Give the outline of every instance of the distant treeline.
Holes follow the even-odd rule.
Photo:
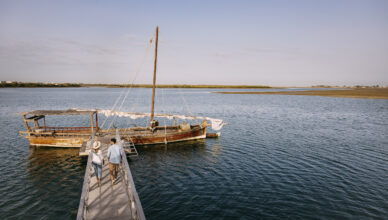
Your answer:
[[[64,83],[60,84],[44,83],[29,83],[13,82],[11,83],[2,83],[0,87],[98,87],[121,88],[126,88],[130,87],[139,88],[152,88],[152,84],[86,84]],[[264,88],[270,88],[272,87],[267,86],[263,86],[241,85],[189,85],[185,84],[179,85],[172,85],[160,84],[162,85],[157,85],[157,88],[223,88],[248,89],[253,88],[251,89]]]
[[[65,83],[40,83],[18,82],[12,82],[10,83],[0,83],[0,87],[99,87],[122,88],[131,87],[140,88],[152,88],[152,84],[87,84]],[[185,85],[187,84],[179,85],[168,85],[157,85],[157,88],[223,88],[248,89],[253,88],[251,89],[264,88],[272,88],[267,86],[263,86],[241,85]]]
[[[54,84],[52,83],[35,83],[17,82],[13,82],[9,83],[2,83],[1,82],[0,87],[81,87],[81,84],[69,83],[58,83]]]
[[[72,83],[43,83],[21,82],[16,82],[2,81],[0,84],[0,88],[11,87],[98,87],[121,88],[126,88],[130,87],[139,88],[152,88],[152,84],[94,84]],[[199,85],[177,84],[159,84],[156,88],[201,88],[224,89],[261,89],[272,88],[274,87],[259,85]],[[315,85],[311,88],[384,88],[384,86],[375,85],[371,86],[358,85],[354,86],[341,86],[319,85]]]
[[[216,88],[222,89],[220,88],[240,89],[249,89],[272,88],[268,86],[264,86],[240,85],[189,85],[185,84],[179,85],[175,85],[162,84],[155,86],[158,88],[214,88],[218,89]],[[128,84],[117,84],[109,85],[107,84],[102,86],[113,87],[120,87],[118,88],[125,87],[145,88],[150,88],[154,87],[150,84],[132,84],[134,85]]]

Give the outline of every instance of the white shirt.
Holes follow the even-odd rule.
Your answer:
[[[101,165],[102,163],[102,158],[103,160],[102,156],[102,153],[100,149],[97,154],[93,149],[92,154],[92,162],[96,164]]]

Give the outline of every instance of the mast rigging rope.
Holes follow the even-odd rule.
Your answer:
[[[115,110],[116,106],[124,93],[124,92],[127,88],[127,92],[125,94],[124,98],[122,98],[122,101],[119,108],[118,107],[118,111],[120,111],[125,101],[128,96],[130,91],[133,86],[133,84],[137,77],[139,73],[141,68],[145,62],[148,52],[152,43],[153,37],[146,45],[146,47],[143,53],[141,60],[135,68],[133,72],[134,72],[134,75],[132,79],[129,83],[130,85],[130,87],[126,88],[124,88],[120,94],[120,95],[116,100],[114,104],[111,109],[113,111]],[[118,116],[114,116],[111,122],[108,127],[109,130]],[[101,128],[104,126],[109,116],[105,118],[105,119],[101,126]]]

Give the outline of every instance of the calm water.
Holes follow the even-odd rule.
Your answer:
[[[195,142],[163,145],[152,148],[141,148],[139,158],[130,162],[131,170],[147,219],[372,219],[387,219],[388,213],[388,100],[351,99],[305,96],[256,95],[226,95],[210,93],[210,89],[165,89],[158,91],[156,111],[161,112],[200,115],[224,119],[229,124],[223,128],[221,138]],[[21,118],[16,112],[38,109],[96,108],[109,109],[120,94],[121,89],[95,88],[71,88],[27,89],[0,89],[0,168],[2,175],[0,179],[0,219],[74,219],[77,212],[86,161],[78,157],[78,149],[56,149],[30,148],[27,140],[18,135],[18,131],[25,129]],[[151,89],[133,89],[121,110],[126,111],[149,112]],[[67,118],[62,124],[89,124],[88,120]],[[116,125],[135,124],[141,125],[141,121],[131,122],[119,117]],[[61,123],[54,117],[49,117],[48,124]]]

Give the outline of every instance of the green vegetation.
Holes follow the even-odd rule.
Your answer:
[[[0,88],[15,87],[27,87],[31,88],[38,87],[97,87],[120,88],[127,88],[131,87],[138,88],[152,88],[152,84],[94,84],[72,83],[43,83],[23,82],[19,82],[1,81]],[[159,84],[156,88],[195,88],[202,89],[200,88],[213,89],[258,89],[281,88],[287,88],[285,87],[274,87],[259,85],[200,85],[178,84]],[[308,88],[332,88],[334,89],[339,88],[344,89],[342,88],[351,89],[374,89],[385,88],[378,85],[370,86],[357,85],[355,86],[339,86],[319,85],[315,85]],[[254,93],[259,95],[260,93]],[[230,93],[228,92],[222,92],[225,93]],[[249,94],[250,92],[244,93]],[[268,94],[273,94],[271,93],[265,93]]]
[[[242,85],[189,85],[185,84],[179,85],[175,84],[175,85],[162,84],[155,87],[160,88],[208,88],[221,89],[225,88],[236,89],[255,89],[272,88],[268,86],[262,86]],[[126,87],[145,88],[152,88],[152,85],[150,84],[134,84],[132,85],[128,84],[117,84],[113,85],[106,85],[104,86],[111,87]]]
[[[125,88],[129,87],[140,88],[152,88],[152,84],[95,84],[87,84],[65,83],[41,83],[19,82],[12,82],[6,83],[4,82],[0,84],[0,88],[3,87],[98,87],[121,88]],[[241,85],[189,85],[185,84],[181,85],[169,85],[165,84],[163,85],[157,85],[157,88],[210,88],[221,89],[225,88],[236,89],[255,89],[272,88],[267,86],[263,86]]]
[[[32,83],[26,82],[28,83],[22,82],[12,82],[10,83],[2,83],[0,84],[0,88],[3,87],[27,87],[31,88],[38,87],[81,87],[81,85],[80,84],[68,83],[47,83]]]

